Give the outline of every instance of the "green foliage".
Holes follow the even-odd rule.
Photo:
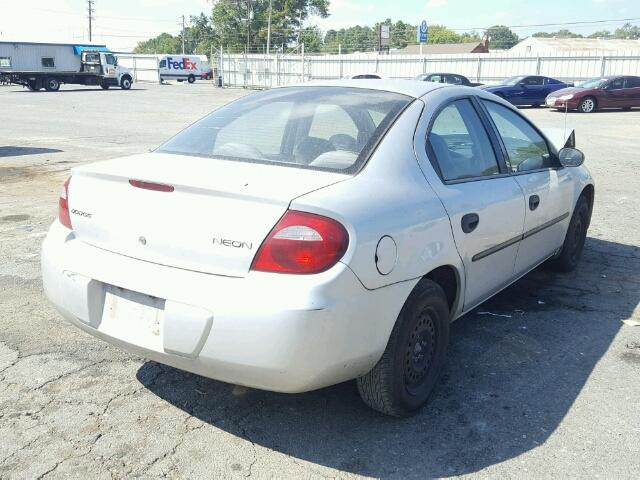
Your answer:
[[[512,47],[518,43],[519,39],[517,35],[513,32],[506,26],[502,25],[496,25],[491,27],[486,31],[490,39],[490,46],[494,48],[501,49],[508,49]]]
[[[211,19],[213,28],[219,36],[219,43],[231,51],[243,51],[248,45],[249,51],[261,51],[267,41],[269,6],[269,0],[214,0]],[[314,35],[314,29],[304,29],[304,22],[313,15],[325,18],[329,15],[329,0],[272,0],[272,14],[271,23],[272,27],[271,40],[272,45],[285,45],[298,40],[298,35],[305,35],[307,31],[311,31],[310,40]]]
[[[133,50],[134,53],[147,54],[159,54],[163,53],[172,54],[176,54],[181,52],[182,45],[180,37],[174,36],[168,33],[162,33],[156,37],[139,43]]]
[[[583,38],[583,35],[572,32],[566,29],[562,29],[555,32],[538,32],[533,34],[532,37],[545,38]]]

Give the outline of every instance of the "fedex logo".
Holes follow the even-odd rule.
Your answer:
[[[196,64],[185,57],[179,60],[175,60],[171,57],[167,57],[167,66],[169,69],[184,70],[196,70]]]

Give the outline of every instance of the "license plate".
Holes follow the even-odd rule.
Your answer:
[[[162,351],[162,346],[164,311],[165,300],[109,285],[106,286],[102,320],[99,328],[102,332],[124,341],[153,350]]]

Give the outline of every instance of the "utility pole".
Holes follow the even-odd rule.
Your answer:
[[[272,9],[272,0],[269,0],[268,24],[268,32],[267,39],[266,54],[269,55],[270,51],[271,30]]]
[[[182,20],[182,53],[184,56],[185,52],[185,16],[183,15],[181,16]]]
[[[88,30],[89,36],[89,42],[93,41],[92,40],[92,21],[94,20],[93,16],[94,10],[93,5],[94,7],[94,0],[87,0],[88,10],[88,22],[89,32]]]
[[[249,53],[250,43],[250,36],[252,11],[252,0],[247,0],[247,37],[246,52]]]

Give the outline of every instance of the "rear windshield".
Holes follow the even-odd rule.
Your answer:
[[[404,108],[411,102],[412,98],[396,93],[364,89],[341,87],[290,87],[255,93],[222,107],[184,130],[159,148],[158,152],[210,157],[214,159],[274,164],[313,169],[355,173],[366,160],[382,135]]]

